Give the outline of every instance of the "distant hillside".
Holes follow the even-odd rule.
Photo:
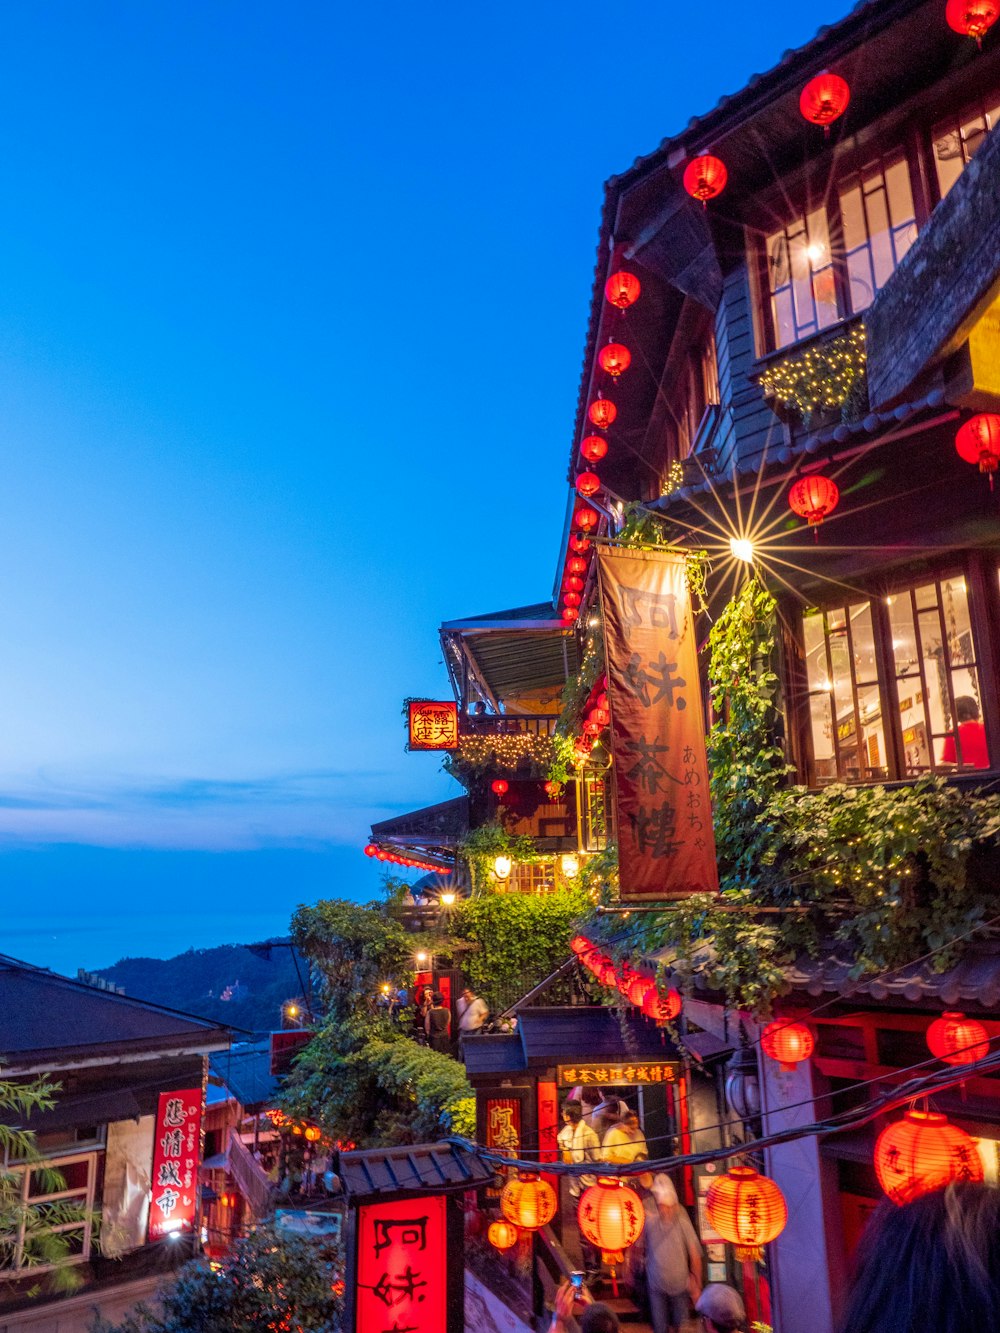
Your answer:
[[[241,945],[223,945],[208,949],[192,949],[167,960],[150,958],[126,958],[96,973],[123,988],[128,996],[147,1000],[202,1017],[261,1033],[281,1028],[281,1008],[286,1000],[300,998],[302,990],[289,948],[274,948],[268,962]],[[307,964],[299,957],[299,968],[303,978],[307,977]]]

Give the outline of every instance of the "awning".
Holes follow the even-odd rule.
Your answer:
[[[562,687],[579,666],[576,638],[556,615],[552,602],[517,608],[442,623],[440,634],[445,660],[458,697],[466,700],[469,696],[464,684],[466,674],[471,674],[490,703],[496,708],[504,701]]]

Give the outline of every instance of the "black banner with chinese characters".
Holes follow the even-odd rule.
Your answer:
[[[703,710],[698,675],[695,630],[683,554],[604,548],[597,553],[604,620],[619,838],[620,895],[623,900],[666,899],[719,890],[709,790]]]
[[[628,1086],[651,1085],[677,1082],[680,1065],[675,1061],[671,1062],[642,1060],[625,1062],[620,1064],[598,1063],[563,1065],[556,1067],[559,1087],[592,1086]]]

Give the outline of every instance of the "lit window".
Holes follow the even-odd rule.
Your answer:
[[[866,601],[824,611],[811,611],[804,616],[803,627],[813,749],[812,783],[819,785],[835,781],[855,782],[880,780],[887,776],[887,759],[871,603]]]
[[[983,142],[986,134],[995,126],[1000,118],[1000,97],[995,95],[982,102],[967,108],[961,113],[935,126],[932,132],[933,153],[940,195],[944,197],[961,174],[966,165]]]
[[[683,363],[678,381],[679,392],[675,417],[677,432],[677,458],[683,459],[689,456],[693,449],[706,407],[719,402],[719,388],[714,335],[710,334],[707,339],[688,356]]]
[[[509,891],[542,895],[554,892],[556,887],[555,876],[555,863],[551,860],[532,862],[521,862],[516,864],[508,881]],[[498,888],[502,891],[504,885],[499,885]]]
[[[830,326],[839,319],[834,267],[826,211],[820,208],[794,220],[768,237],[766,243],[766,258],[775,348],[781,348]]]
[[[839,191],[851,311],[856,314],[866,309],[915,240],[917,232],[908,164],[900,152],[893,157],[873,164],[847,178],[841,185]]]

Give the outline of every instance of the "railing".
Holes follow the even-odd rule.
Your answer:
[[[247,1202],[255,1218],[261,1218],[269,1213],[273,1205],[275,1190],[273,1183],[244,1144],[235,1130],[231,1130],[228,1151],[228,1170]]]
[[[535,1256],[537,1261],[535,1269],[544,1302],[547,1308],[553,1304],[556,1292],[563,1281],[569,1278],[572,1268],[571,1262],[548,1225],[536,1232]],[[578,1333],[579,1325],[575,1317],[571,1316],[565,1321],[569,1333]]]
[[[545,736],[553,736],[560,715],[507,715],[486,714],[459,716],[459,735],[481,736],[531,734]]]

